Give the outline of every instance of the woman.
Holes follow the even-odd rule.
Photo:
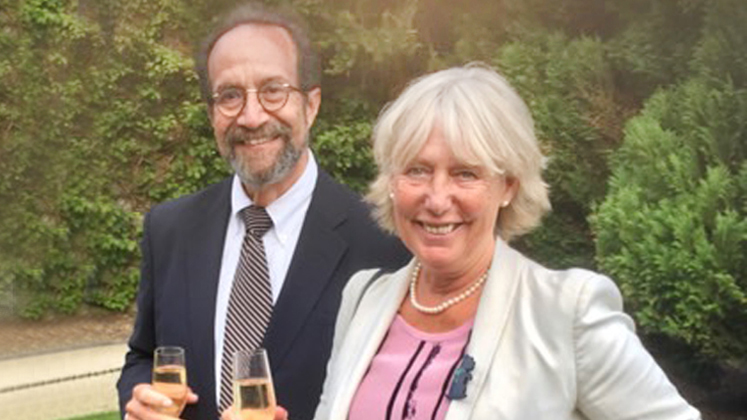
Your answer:
[[[546,185],[541,179],[542,160],[528,109],[506,81],[494,71],[480,64],[440,71],[417,80],[382,112],[374,132],[374,151],[380,173],[368,197],[382,226],[398,235],[415,257],[410,264],[394,273],[381,275],[376,269],[355,274],[344,292],[324,391],[315,418],[319,420],[412,419],[695,419],[701,416],[678,393],[636,337],[632,320],[623,312],[620,294],[613,282],[602,275],[579,269],[556,271],[546,269],[507,246],[507,241],[533,228],[549,208]]]

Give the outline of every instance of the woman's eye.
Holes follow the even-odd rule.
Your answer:
[[[464,180],[473,180],[478,178],[478,174],[474,171],[470,170],[463,170],[458,172],[457,173],[457,177]]]
[[[421,176],[426,174],[427,173],[424,167],[412,167],[407,169],[405,173],[409,176]]]

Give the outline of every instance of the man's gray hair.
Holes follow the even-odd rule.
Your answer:
[[[306,26],[303,21],[294,11],[287,9],[271,8],[260,3],[253,2],[239,6],[225,14],[213,30],[204,40],[196,58],[196,70],[199,75],[201,94],[211,109],[213,104],[212,87],[208,72],[208,63],[209,57],[217,41],[226,33],[239,26],[248,24],[269,25],[283,28],[288,31],[296,47],[297,59],[297,72],[301,89],[306,92],[321,85],[321,68],[318,55],[311,44]]]

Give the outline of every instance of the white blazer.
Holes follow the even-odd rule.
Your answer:
[[[700,419],[700,413],[683,399],[637,338],[631,318],[623,312],[621,295],[613,282],[607,277],[582,269],[555,271],[539,266],[498,239],[492,265],[480,301],[470,340],[466,352],[474,358],[475,366],[465,399],[451,401],[445,420],[470,419],[538,420],[587,419],[683,419]],[[353,397],[408,291],[409,278],[414,262],[390,275],[384,275],[365,289],[375,270],[365,270],[354,275],[345,290],[337,322],[333,348],[323,391],[315,420],[346,420]]]

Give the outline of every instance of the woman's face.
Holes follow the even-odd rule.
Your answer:
[[[467,165],[457,160],[449,146],[444,139],[440,129],[436,126],[431,132],[427,141],[414,160],[399,173],[394,175],[392,188],[395,226],[400,237],[408,248],[421,262],[425,267],[452,274],[464,273],[484,261],[490,261],[495,243],[495,224],[502,204],[512,199],[518,186],[518,182],[507,182],[504,177],[490,174],[486,168]]]

